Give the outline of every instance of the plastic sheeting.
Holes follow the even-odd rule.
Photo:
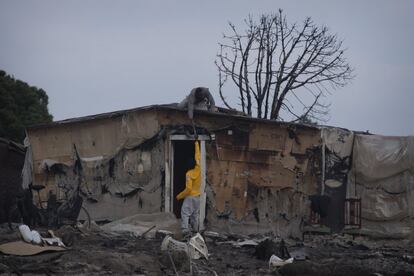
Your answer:
[[[373,196],[368,194],[374,192],[384,199],[384,195],[404,197],[407,194],[411,194],[411,185],[413,185],[414,167],[414,137],[394,137],[374,135],[357,135],[355,140],[352,170],[350,174],[351,185],[354,190],[348,194],[356,194],[362,196],[367,193],[367,198],[373,198]],[[355,193],[355,186],[357,190]]]
[[[22,188],[24,189],[28,189],[33,180],[32,174],[33,168],[33,157],[32,148],[28,137],[26,136],[24,140],[24,146],[26,149],[24,164],[22,171]]]
[[[374,135],[357,135],[355,140],[354,155],[354,166],[356,174],[357,182],[361,182],[368,185],[375,186],[378,181],[389,178],[389,181],[394,182],[394,178],[406,171],[410,171],[412,175],[414,171],[414,137],[394,137]]]
[[[400,220],[406,218],[408,215],[408,210],[409,208],[406,194],[390,194],[380,189],[376,190],[361,189],[361,194],[360,195],[363,199],[363,208],[362,213],[364,214],[364,218],[374,221],[385,221]]]
[[[414,137],[394,137],[374,135],[356,135],[353,151],[353,162],[352,169],[350,173],[350,184],[354,191],[348,191],[348,195],[355,195],[361,198],[362,206],[362,230],[367,233],[384,236],[390,236],[394,237],[408,234],[407,229],[414,229],[413,218],[414,220],[414,195],[413,191],[414,185]]]

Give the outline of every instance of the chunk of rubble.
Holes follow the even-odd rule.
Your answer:
[[[295,261],[303,261],[307,259],[310,259],[310,257],[308,253],[306,248],[304,247],[300,248],[299,248],[290,252],[291,257],[293,257]]]
[[[228,236],[225,235],[217,232],[211,231],[205,231],[203,234],[204,237],[209,238],[215,241],[224,241],[228,239]]]
[[[277,243],[276,243],[270,239],[267,239],[261,242],[256,246],[254,255],[259,259],[264,260],[269,260],[272,255],[276,253],[278,248]]]
[[[173,232],[161,229],[159,230],[157,230],[155,234],[155,238],[159,240],[163,239],[168,236],[173,236]]]
[[[272,255],[269,260],[269,268],[278,268],[283,266],[287,264],[293,263],[294,259],[293,257],[292,257],[288,259],[284,260],[275,255]]]
[[[156,232],[162,230],[170,231],[174,236],[178,236],[180,233],[180,223],[173,213],[158,212],[160,213],[142,214],[138,214],[105,224],[101,228],[104,232],[109,233],[115,235],[121,235],[126,234],[135,237],[141,237],[145,234],[145,238],[155,238]]]
[[[253,240],[242,240],[244,241],[234,242],[233,241],[233,246],[238,247],[236,248],[245,247],[256,247],[258,244],[259,243]]]

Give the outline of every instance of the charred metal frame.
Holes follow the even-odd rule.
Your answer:
[[[354,227],[361,228],[361,199],[359,198],[349,198],[345,200],[345,205],[344,212],[345,210],[344,218],[344,222],[345,226],[350,226]]]

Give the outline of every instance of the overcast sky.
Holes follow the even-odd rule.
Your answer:
[[[85,1],[0,0],[0,68],[31,85],[42,88],[49,94],[49,109],[56,120],[155,104],[178,102],[195,86],[208,86],[221,106],[217,90],[217,72],[214,62],[223,31],[227,30],[228,20],[241,27],[242,20],[250,14],[254,16],[283,9],[289,21],[300,21],[309,16],[319,25],[326,25],[344,41],[349,62],[356,70],[356,78],[348,86],[334,91],[329,100],[332,104],[329,125],[387,135],[414,135],[414,93],[412,81],[414,77],[414,1],[291,1],[225,1],[221,0],[209,1],[109,1],[103,0]]]

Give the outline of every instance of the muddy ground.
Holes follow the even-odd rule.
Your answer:
[[[230,237],[226,239],[218,239],[206,238],[210,255],[209,260],[193,260],[191,267],[192,275],[371,275],[414,275],[414,247],[403,241],[391,240],[369,240],[365,238],[337,235],[325,236],[306,236],[304,241],[285,240],[289,252],[305,260],[295,261],[276,270],[269,268],[268,261],[257,259],[255,255],[256,246],[248,246],[236,247],[238,238],[241,241],[249,237]],[[102,275],[112,274],[125,275],[176,275],[170,261],[169,256],[162,252],[160,248],[162,239],[150,239],[138,238],[125,235],[117,236],[110,235],[98,230],[81,230],[70,227],[64,227],[54,232],[73,244],[68,251],[44,253],[38,255],[23,257],[0,254],[0,274],[31,275],[29,274]],[[190,275],[188,260],[184,256],[172,255],[179,275]],[[0,230],[0,244],[21,239],[16,231],[11,231],[3,226]],[[37,229],[44,233],[45,229]],[[263,237],[256,237],[256,241]]]

